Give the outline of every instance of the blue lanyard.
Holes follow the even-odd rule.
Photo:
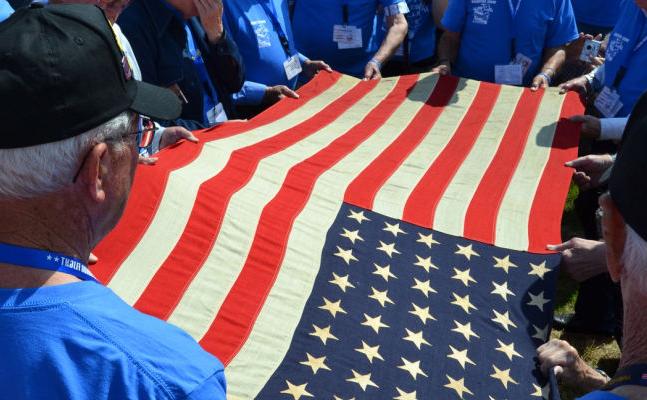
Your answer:
[[[344,25],[348,25],[349,21],[349,0],[342,0],[342,9],[343,21]]]
[[[200,51],[196,48],[192,32],[189,26],[185,22],[185,29],[187,37],[187,48],[189,55],[197,69],[201,80],[207,91],[209,98],[213,104],[209,105],[205,103],[205,110],[214,106],[218,103],[218,98],[217,93],[213,85]]]
[[[278,19],[275,6],[272,2],[274,0],[268,0],[271,6],[271,10],[265,0],[261,0],[260,3],[266,13],[270,19],[273,26],[279,37],[280,42],[287,56],[289,57],[291,56],[291,52],[289,40],[280,23]]]
[[[515,57],[517,52],[516,45],[517,30],[516,23],[518,13],[522,3],[522,0],[518,0],[516,7],[513,3],[513,0],[508,0],[508,2],[512,23],[511,27],[513,35],[511,49],[512,57]]]
[[[39,269],[65,273],[87,281],[96,281],[96,279],[92,274],[85,263],[78,259],[57,253],[44,250],[30,248],[7,244],[0,243],[0,263],[9,264],[24,267],[29,267]]]

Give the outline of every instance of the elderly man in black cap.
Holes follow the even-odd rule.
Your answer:
[[[609,185],[609,192],[601,197],[600,204],[603,211],[602,223],[606,249],[607,266],[612,279],[621,283],[624,310],[622,354],[619,369],[614,378],[610,380],[589,366],[581,359],[576,350],[565,341],[552,340],[538,349],[539,360],[544,373],[552,368],[567,383],[585,390],[602,389],[588,394],[580,399],[592,400],[596,399],[635,400],[647,398],[647,204],[647,186],[645,182],[647,171],[647,95],[643,95],[633,111],[624,134],[624,141],[614,164]]]
[[[98,7],[86,5],[33,6],[18,11],[0,25],[0,92],[5,100],[0,110],[0,257],[0,398],[12,399],[225,399],[225,382],[222,364],[180,329],[138,312],[123,302],[110,290],[96,281],[86,266],[90,250],[118,223],[127,201],[138,157],[136,143],[140,114],[162,119],[174,119],[180,114],[180,102],[171,91],[133,80],[126,58],[119,48],[107,19]]]

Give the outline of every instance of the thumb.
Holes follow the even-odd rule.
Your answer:
[[[552,370],[556,377],[559,377],[563,372],[563,368],[560,366],[554,366]]]
[[[552,245],[550,244],[546,246],[548,250],[560,252],[572,248],[572,244],[571,240],[568,241],[560,244]]]
[[[285,86],[281,88],[281,93],[287,97],[295,99],[299,99],[299,95],[294,91]]]
[[[193,135],[194,134],[190,131],[186,129],[184,129],[179,133],[181,133],[181,137],[186,140],[194,143],[198,143],[199,141],[197,137]]]

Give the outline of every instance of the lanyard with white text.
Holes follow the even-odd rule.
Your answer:
[[[189,55],[197,69],[202,83],[205,88],[212,103],[211,107],[205,104],[205,108],[211,108],[218,103],[218,98],[216,90],[212,83],[211,79],[209,75],[203,58],[199,50],[196,48],[192,32],[188,24],[185,24],[185,29],[187,37],[187,48]]]
[[[346,27],[348,25],[349,21],[349,0],[342,0],[342,7],[343,23]]]
[[[508,0],[509,9],[511,17],[512,23],[511,29],[513,33],[512,38],[511,49],[512,57],[515,57],[517,53],[516,45],[517,31],[517,26],[516,22],[518,13],[522,3],[522,0],[517,0],[516,7],[513,3],[514,0]]]
[[[84,262],[78,259],[53,252],[2,243],[0,243],[0,263],[65,273],[72,275],[82,280],[96,281],[96,279],[92,274]]]
[[[266,0],[270,2],[270,7],[266,2],[262,0],[260,2],[265,12],[271,20],[273,26],[279,37],[280,42],[287,56],[290,57],[292,54],[288,37],[286,33],[280,23],[277,16],[276,8],[272,2],[274,0]]]

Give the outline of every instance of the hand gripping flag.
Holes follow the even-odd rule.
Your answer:
[[[92,272],[135,308],[182,327],[225,364],[230,399],[548,399],[550,388],[536,368],[535,349],[549,337],[559,256],[545,253],[545,244],[560,241],[560,221],[571,173],[563,164],[577,155],[578,127],[565,119],[583,111],[577,96],[505,86],[427,74],[363,82],[345,75],[323,73],[300,90],[301,99],[283,101],[249,122],[229,122],[199,134],[200,144],[185,144],[163,151],[156,166],[140,167],[123,220],[95,251],[101,260]]]

